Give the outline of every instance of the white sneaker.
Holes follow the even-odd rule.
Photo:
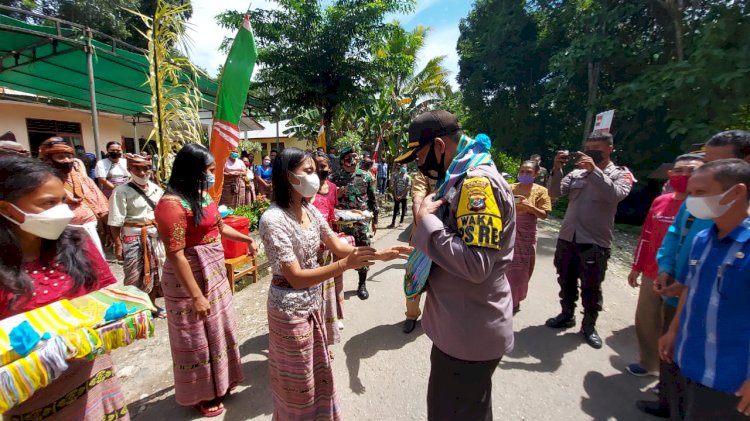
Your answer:
[[[339,330],[343,330],[344,329],[344,325],[342,321],[343,320],[337,320],[337,327]]]

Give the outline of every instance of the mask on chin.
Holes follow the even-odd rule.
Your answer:
[[[435,143],[433,142],[428,153],[424,164],[417,166],[421,173],[430,179],[437,180],[443,180],[446,174],[445,165],[445,152],[443,152],[440,163],[435,156]]]
[[[144,186],[148,184],[149,180],[148,178],[142,177],[137,176],[131,173],[131,177],[134,182],[139,185]]]

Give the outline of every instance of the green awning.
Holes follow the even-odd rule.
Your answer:
[[[42,96],[62,99],[87,109],[91,108],[86,48],[87,40],[85,27],[52,21],[56,26],[34,25],[0,14],[0,86]],[[151,100],[151,89],[147,83],[148,63],[143,51],[101,34],[94,32],[92,38],[94,50],[93,64],[97,107],[99,111],[131,116],[146,113]],[[209,78],[201,77],[198,81],[198,86],[204,96],[204,108],[214,110],[217,84]]]

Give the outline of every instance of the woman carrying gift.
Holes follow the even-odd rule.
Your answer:
[[[75,215],[65,203],[66,193],[60,175],[42,161],[23,157],[5,157],[0,162],[0,247],[3,251],[0,255],[0,319],[40,307],[60,300],[78,297],[117,282],[96,247],[85,233],[67,226]],[[40,414],[51,414],[45,419],[54,421],[80,420],[129,419],[124,394],[108,353],[93,360],[73,360],[68,362],[68,369],[46,387],[39,390],[29,399],[3,414],[4,419],[39,419]]]

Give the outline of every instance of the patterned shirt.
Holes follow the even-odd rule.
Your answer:
[[[205,194],[200,205],[202,209],[202,218],[200,224],[196,225],[194,221],[194,216],[189,204],[175,195],[165,195],[159,202],[155,210],[155,217],[160,237],[164,243],[168,253],[196,246],[220,241],[220,233],[223,223],[216,204],[209,195]]]
[[[351,173],[344,170],[338,171],[331,176],[331,181],[337,186],[339,190],[343,189],[344,193],[338,198],[338,205],[339,209],[350,210],[369,210],[374,213],[377,211],[377,205],[375,199],[375,183],[372,176],[369,172],[357,169]]]
[[[402,198],[402,199],[406,198],[408,194],[411,187],[411,177],[406,174],[398,174],[393,178],[393,182],[394,192],[395,197]]]
[[[697,234],[690,252],[688,270],[677,280],[688,288],[675,347],[676,361],[685,377],[708,387],[727,393],[734,394],[750,376],[750,216],[725,237],[719,239],[718,230],[715,226]]]

